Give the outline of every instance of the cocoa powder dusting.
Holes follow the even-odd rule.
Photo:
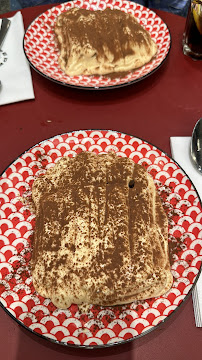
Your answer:
[[[60,266],[69,268],[69,252],[74,256],[83,247],[91,255],[91,249],[94,239],[100,239],[97,250],[93,252],[89,265],[84,252],[82,257],[83,265],[78,269],[75,263],[72,263],[72,269],[64,275],[64,283],[76,292],[73,280],[72,273],[83,279],[83,287],[87,284],[87,280],[91,279],[90,295],[96,302],[101,300],[103,305],[113,303],[115,299],[119,299],[128,287],[123,263],[128,255],[128,245],[133,258],[132,280],[135,280],[138,271],[143,271],[145,265],[142,259],[145,254],[145,259],[150,258],[157,266],[162,254],[157,246],[152,252],[150,244],[143,248],[139,239],[148,233],[152,220],[148,210],[149,199],[146,195],[148,190],[148,179],[145,175],[145,168],[135,163],[132,173],[128,166],[128,159],[123,158],[113,162],[104,174],[102,166],[94,167],[87,164],[89,152],[77,154],[78,163],[72,159],[72,169],[69,164],[68,172],[64,171],[64,176],[60,176],[58,188],[53,184],[53,190],[49,193],[45,192],[45,183],[40,202],[39,210],[37,214],[32,259],[33,270],[41,254],[48,251],[53,253],[51,262],[43,264],[47,273],[51,272],[56,277],[52,281],[52,286],[57,288],[57,271]],[[71,241],[65,243],[64,247],[67,251],[59,260],[56,254],[62,246],[62,237],[70,231],[69,219],[75,219],[76,215],[83,219],[89,224],[82,242],[76,242],[76,235],[80,228],[75,228]],[[157,195],[157,205],[161,198],[165,212],[168,214],[169,228],[177,221],[177,210],[171,205],[167,207],[167,197],[171,192],[171,188],[159,185],[159,199]],[[173,262],[176,254],[183,250],[183,240],[169,236],[169,242],[170,262]],[[165,225],[165,213],[157,208],[156,215],[159,226],[166,232]],[[102,279],[104,285],[102,289],[103,293],[99,292],[99,287],[95,286],[92,279]],[[115,289],[114,283],[122,280],[122,288]],[[45,287],[47,275],[40,278]],[[100,216],[94,218],[94,208]],[[151,281],[152,277],[148,275],[147,280]],[[44,232],[44,227],[51,230]],[[105,242],[106,236],[108,241],[106,246]]]
[[[172,188],[164,184],[164,186],[160,182],[157,187],[159,195],[161,199],[164,210],[167,215],[168,223],[168,227],[169,233],[168,238],[169,258],[170,264],[171,266],[186,248],[186,241],[183,234],[181,237],[176,237],[170,234],[170,230],[177,224],[179,219],[182,214],[178,207],[179,202],[181,202],[181,197],[177,194],[176,193],[175,201],[173,201],[173,205],[170,201],[167,200],[168,196],[172,193]],[[186,237],[188,238],[189,236],[187,233]]]
[[[78,38],[82,46],[86,46],[87,43],[90,48],[92,48],[96,50],[98,57],[105,58],[106,54],[105,49],[107,48],[113,55],[115,61],[133,53],[130,42],[132,41],[138,44],[145,42],[143,34],[149,39],[149,35],[132,15],[128,14],[119,10],[106,8],[104,11],[92,11],[84,9],[80,9],[76,12],[72,12],[68,11],[61,16],[61,24],[64,38],[67,40],[69,37],[68,32],[70,35],[76,42]]]

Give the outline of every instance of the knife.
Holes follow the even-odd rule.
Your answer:
[[[11,21],[9,19],[5,18],[3,18],[2,21],[0,32],[0,49],[1,49],[4,39],[8,30],[10,26]]]

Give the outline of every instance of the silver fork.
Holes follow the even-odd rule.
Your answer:
[[[0,48],[1,50],[2,45],[8,30],[10,26],[11,21],[9,19],[5,18],[2,19],[2,20],[0,32]]]
[[[5,18],[2,19],[2,20],[0,32],[0,51],[2,46],[2,45],[6,35],[10,26],[11,21],[9,19]],[[2,85],[1,80],[0,82],[0,91],[2,87]]]

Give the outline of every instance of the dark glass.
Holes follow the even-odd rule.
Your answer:
[[[190,6],[187,17],[185,29],[183,37],[183,51],[185,55],[188,55],[196,59],[202,59],[202,1],[196,0],[192,0]]]

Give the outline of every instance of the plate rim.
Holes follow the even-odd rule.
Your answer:
[[[25,47],[25,37],[29,29],[36,20],[47,11],[51,9],[55,8],[61,5],[62,4],[51,6],[46,10],[34,18],[26,28],[23,38],[23,51],[27,60],[29,64],[35,71],[46,79],[51,81],[59,85],[66,86],[64,87],[69,87],[82,90],[110,90],[123,87],[128,86],[143,80],[151,75],[152,75],[163,65],[168,58],[172,45],[172,39],[170,30],[166,22],[154,11],[149,8],[135,2],[136,1],[128,0],[123,0],[123,1],[139,5],[153,13],[158,17],[160,18],[162,22],[166,25],[168,31],[169,37],[170,42],[168,51],[166,55],[159,65],[154,68],[153,70],[137,79],[132,80],[128,82],[126,82],[119,84],[103,86],[92,86],[78,85],[65,82],[60,80],[54,79],[48,75],[45,74],[41,71],[34,65],[33,65],[26,52]],[[68,3],[73,3],[77,1],[78,0],[71,0],[63,3],[63,4]],[[84,0],[89,2],[91,0]]]
[[[0,300],[0,305],[3,310],[15,321],[21,326],[35,335],[39,336],[39,337],[58,345],[60,345],[78,349],[82,349],[91,350],[101,348],[110,348],[114,346],[119,346],[137,340],[143,336],[148,334],[158,328],[162,325],[174,315],[189,298],[192,292],[195,287],[199,277],[202,272],[202,261],[201,264],[193,284],[186,295],[179,305],[164,319],[156,325],[152,327],[138,335],[131,338],[119,341],[113,343],[96,345],[82,345],[76,344],[66,343],[50,338],[31,329],[18,319],[3,305]],[[201,208],[202,208],[202,201],[194,184],[181,165],[170,156],[164,151],[160,148],[149,141],[143,139],[143,138],[120,131],[116,130],[108,129],[101,129],[94,128],[92,129],[85,129],[75,130],[58,134],[42,140],[36,144],[35,144],[26,150],[16,157],[16,159],[11,162],[0,174],[0,179],[6,171],[17,159],[21,157],[32,149],[36,146],[41,144],[46,141],[51,140],[57,137],[81,131],[90,131],[113,132],[124,135],[129,136],[132,138],[138,139],[154,147],[160,151],[173,161],[186,176],[191,183],[198,197]]]

